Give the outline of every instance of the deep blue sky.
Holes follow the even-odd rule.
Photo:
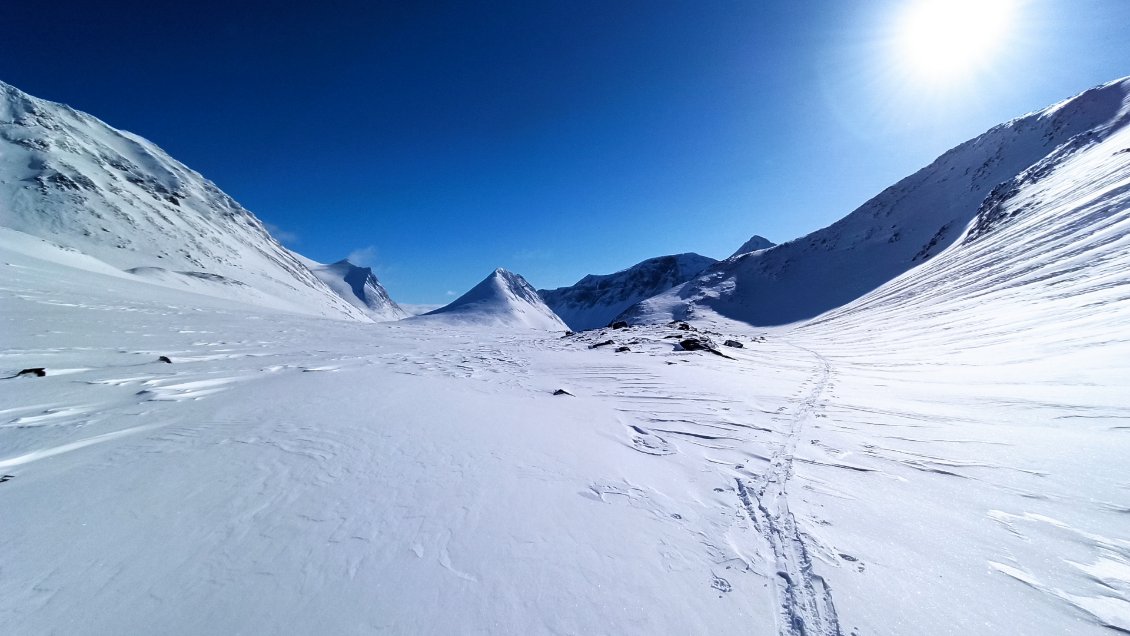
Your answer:
[[[724,258],[754,232],[782,242],[829,224],[944,151],[995,124],[1130,72],[1130,3],[1125,0],[1022,0],[1001,50],[957,81],[934,84],[899,67],[903,53],[891,42],[901,10],[921,0],[863,2],[794,0],[417,3],[399,2],[257,3],[221,2],[0,3],[0,78],[36,96],[61,101],[151,139],[214,182],[278,230],[289,247],[326,263],[352,253],[374,267],[396,300],[443,303],[501,265],[524,275],[538,288],[570,284],[587,273],[608,273],[655,255],[688,251]]]

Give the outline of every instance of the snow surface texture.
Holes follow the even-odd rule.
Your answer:
[[[410,320],[453,324],[502,327],[523,327],[544,330],[566,330],[566,325],[542,300],[532,286],[522,277],[499,267],[472,289],[444,307],[410,318]]]
[[[572,286],[538,292],[549,307],[573,329],[582,330],[606,326],[627,308],[642,300],[656,295],[689,280],[717,261],[711,258],[693,253],[686,253],[649,259],[616,273],[607,275],[587,275]]]
[[[369,267],[355,266],[346,259],[330,264],[321,264],[296,254],[293,255],[340,297],[364,312],[375,321],[397,320],[407,317],[409,313],[392,300],[388,293]]]
[[[814,317],[858,298],[912,268],[935,257],[965,233],[966,228],[982,209],[1008,192],[998,190],[1046,159],[1087,149],[1097,141],[1096,136],[1107,135],[1125,125],[1130,80],[1120,80],[1092,89],[1061,103],[1001,125],[945,153],[932,164],[892,186],[843,219],[826,228],[767,250],[732,257],[707,270],[701,277],[630,309],[624,316],[633,322],[692,318],[701,307],[754,325],[780,325]]]
[[[733,253],[731,256],[736,256],[747,253],[770,248],[777,244],[759,235],[754,235]]]
[[[1130,131],[1113,117],[997,188],[933,257],[853,301],[804,324],[758,329],[698,306],[692,332],[655,324],[562,337],[526,329],[487,329],[431,317],[370,325],[285,313],[153,285],[95,257],[0,227],[0,408],[0,494],[3,567],[0,571],[0,621],[5,633],[498,633],[839,635],[860,634],[1106,634],[1130,632],[1130,396]],[[722,356],[678,350],[686,337],[741,341]],[[9,377],[31,367],[45,367],[46,377]]]
[[[34,98],[0,81],[0,226],[22,231],[80,251],[152,283],[255,304],[328,317],[368,320],[363,312],[338,297],[269,235],[259,220],[211,183],[144,139],[113,128],[95,118],[64,105]]]

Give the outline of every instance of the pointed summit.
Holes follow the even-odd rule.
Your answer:
[[[733,253],[731,257],[747,253],[770,248],[775,246],[775,243],[759,235],[754,235]]]
[[[375,321],[381,322],[398,320],[407,317],[408,313],[392,300],[386,290],[369,267],[363,267],[352,264],[347,258],[331,264],[321,264],[296,254],[294,255],[319,279],[344,300],[364,312]]]
[[[522,327],[550,330],[565,330],[566,325],[542,300],[536,291],[523,277],[499,267],[476,286],[446,306],[418,317],[422,319],[441,319],[458,324]]]

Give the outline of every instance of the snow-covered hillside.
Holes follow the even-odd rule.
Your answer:
[[[370,268],[357,266],[344,259],[331,264],[321,264],[294,253],[296,258],[324,283],[339,296],[364,312],[375,321],[397,320],[407,317],[409,313],[394,302]]]
[[[616,273],[607,275],[587,275],[572,286],[538,292],[549,307],[573,329],[582,330],[605,326],[627,308],[642,300],[658,294],[690,279],[718,261],[692,252],[649,259]]]
[[[211,183],[144,139],[112,128],[95,118],[64,105],[34,98],[0,81],[0,225],[84,252],[152,283],[309,314],[367,320],[362,312],[336,295],[269,235],[259,220]]]
[[[731,256],[735,256],[751,252],[771,248],[777,244],[759,235],[754,235],[735,251]]]
[[[1087,91],[1061,103],[1000,125],[944,154],[932,164],[886,190],[832,226],[764,251],[735,256],[707,270],[701,277],[630,309],[627,317],[634,321],[662,321],[692,317],[703,307],[727,317],[759,325],[779,325],[810,318],[858,298],[912,268],[930,260],[965,234],[966,228],[983,209],[1007,194],[1017,176],[1031,170],[1047,171],[1062,157],[1091,148],[1098,131],[1120,129],[1125,123],[1130,80],[1119,80]]]
[[[525,327],[546,330],[566,330],[566,325],[542,300],[530,284],[522,277],[499,267],[476,286],[446,306],[412,318],[411,320],[463,325]]]

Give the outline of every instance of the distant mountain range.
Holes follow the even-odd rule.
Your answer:
[[[1046,217],[1049,228],[1060,221],[1045,203],[1057,199],[1065,209],[1076,203],[1042,190],[1050,177],[1070,169],[1078,184],[1121,178],[1130,147],[1111,148],[1127,126],[1130,80],[1118,80],[998,126],[942,155],[927,167],[893,185],[835,224],[779,245],[755,235],[724,261],[690,253],[652,258],[612,274],[586,276],[570,287],[536,291],[520,276],[500,268],[454,302],[415,319],[470,324],[582,330],[605,326],[617,318],[639,323],[717,316],[754,325],[778,325],[808,320],[887,294],[909,271],[932,271],[936,284],[948,279],[929,262],[991,244],[1004,262],[1025,242],[1007,232],[1026,218]],[[369,321],[399,320],[409,315],[387,293],[371,271],[344,260],[324,265],[292,253],[273,239],[258,219],[210,182],[149,142],[64,105],[36,99],[0,81],[0,226],[84,253],[128,275],[154,284],[265,307],[338,319]],[[1098,220],[1085,217],[1063,232],[1081,232]],[[994,237],[1008,234],[1015,244],[994,243]]]
[[[623,311],[638,302],[667,290],[690,279],[717,261],[712,258],[692,253],[687,253],[648,259],[614,274],[585,276],[572,286],[538,292],[547,305],[573,329],[582,330],[605,326]]]

